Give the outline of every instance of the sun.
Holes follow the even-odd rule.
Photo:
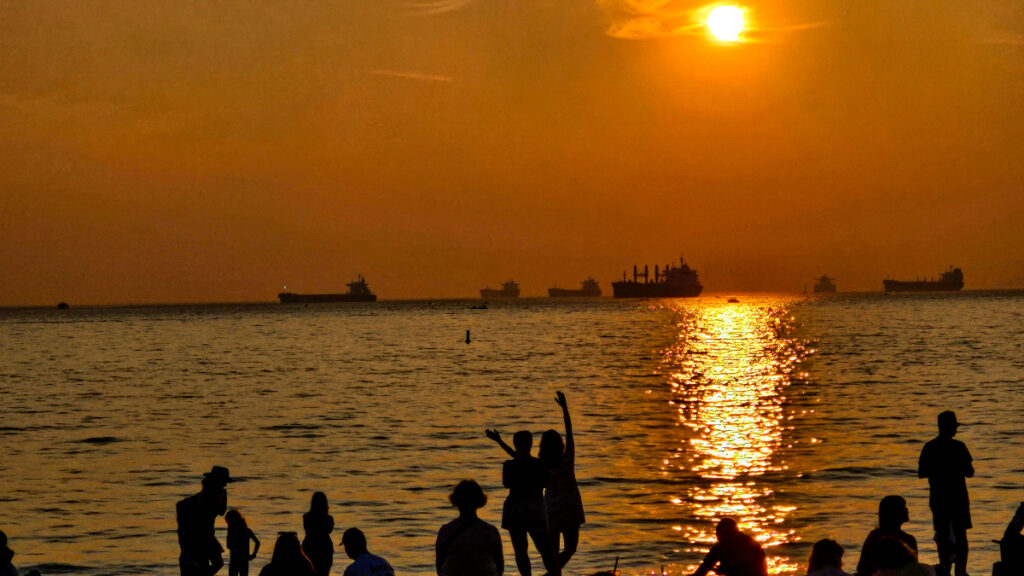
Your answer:
[[[709,14],[706,21],[706,25],[711,33],[718,41],[729,42],[737,41],[744,28],[744,15],[742,9],[731,5],[722,5],[713,9]]]

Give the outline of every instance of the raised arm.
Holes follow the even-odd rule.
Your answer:
[[[574,443],[571,420],[565,395],[560,391],[558,391],[556,397],[556,402],[560,405],[562,409],[565,428],[566,442],[566,452],[573,451],[574,453]]]
[[[493,440],[511,457],[515,457],[515,453],[514,449],[505,442],[501,437],[499,432],[495,429],[486,429],[485,433],[487,437]]]

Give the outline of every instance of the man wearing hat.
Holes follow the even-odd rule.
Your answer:
[[[201,491],[197,494],[186,498],[177,503],[178,538],[181,551],[179,561],[181,576],[213,576],[223,565],[223,548],[215,536],[214,525],[216,517],[224,515],[227,508],[227,499],[226,484],[232,482],[228,469],[220,466],[213,466],[210,472],[204,474]]]
[[[928,478],[930,490],[929,505],[932,511],[935,536],[939,557],[938,573],[942,576],[948,576],[954,563],[956,576],[967,576],[968,541],[966,531],[972,527],[966,479],[974,475],[972,458],[965,444],[953,438],[959,425],[954,412],[944,411],[938,415],[939,435],[925,444],[919,460],[919,478]]]

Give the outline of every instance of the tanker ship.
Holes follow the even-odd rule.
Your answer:
[[[889,279],[883,280],[884,291],[887,293],[894,292],[923,292],[946,291],[958,291],[962,289],[964,285],[964,278],[962,270],[951,266],[949,270],[941,274],[939,280],[931,279],[923,280],[905,281],[893,280]]]
[[[597,281],[592,278],[589,278],[581,282],[581,289],[564,289],[555,287],[548,289],[549,297],[600,297],[602,293]]]
[[[520,294],[519,284],[513,280],[508,280],[502,284],[502,289],[493,289],[489,287],[480,290],[481,298],[486,299],[511,298],[518,298]]]
[[[626,273],[623,273],[623,280],[612,283],[614,298],[652,298],[697,297],[701,292],[703,287],[698,278],[697,271],[686,264],[685,260],[681,258],[679,266],[667,265],[662,269],[655,265],[653,282],[649,276],[648,265],[644,266],[643,274],[640,274],[636,265],[634,265],[632,280],[627,280]]]
[[[346,283],[350,290],[346,293],[301,294],[284,291],[277,295],[281,303],[321,303],[344,302],[376,302],[377,296],[371,292],[364,278],[360,274],[355,282]]]

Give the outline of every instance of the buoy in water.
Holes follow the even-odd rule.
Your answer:
[[[468,344],[471,342],[470,332],[471,331],[467,329],[466,332],[465,342]]]

